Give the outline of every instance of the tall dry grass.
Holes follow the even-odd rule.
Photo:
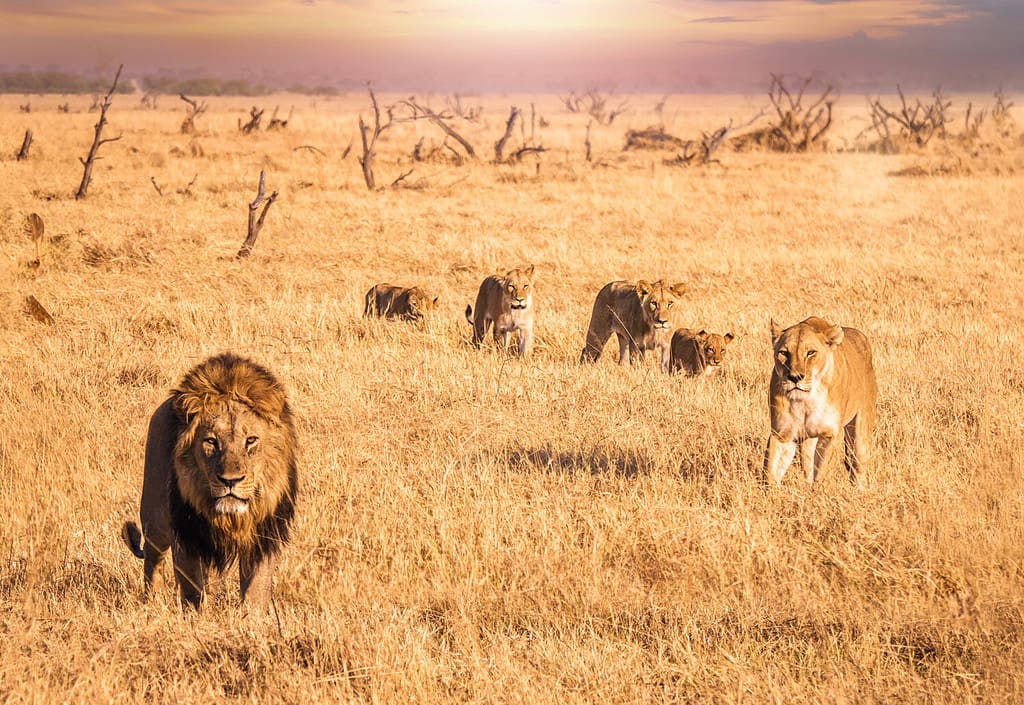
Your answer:
[[[40,97],[29,115],[17,114],[16,98],[0,98],[0,142],[13,153],[26,126],[37,134],[29,162],[0,161],[0,558],[0,697],[6,702],[192,702],[196,700],[398,702],[1020,702],[1024,697],[1024,541],[1022,303],[1024,195],[1019,142],[971,176],[893,177],[922,156],[722,154],[722,166],[687,170],[665,166],[659,153],[620,154],[623,129],[652,124],[654,97],[633,97],[634,112],[592,133],[597,165],[583,162],[584,118],[563,113],[552,96],[534,99],[547,121],[541,165],[417,164],[406,189],[367,193],[353,154],[341,159],[366,98],[353,95],[335,100],[294,99],[296,114],[286,131],[243,136],[234,129],[246,103],[219,99],[198,121],[197,152],[177,130],[184,113],[167,97],[158,111],[136,111],[133,97],[116,97],[108,130],[125,138],[104,146],[87,201],[72,200],[95,114],[60,115]],[[120,524],[136,515],[147,417],[191,364],[225,349],[265,362],[285,381],[300,415],[302,494],[294,539],[278,571],[274,615],[248,615],[236,605],[235,579],[218,580],[202,615],[181,614],[169,589],[150,605],[141,603],[141,567],[117,538]],[[794,469],[781,490],[764,491],[757,483],[766,438],[770,316],[790,324],[814,314],[864,330],[874,345],[880,388],[876,457],[867,488],[857,492],[837,471],[812,489]],[[678,324],[735,333],[722,379],[697,381],[615,366],[612,344],[595,367],[576,365],[594,294],[609,279],[662,277],[690,283]],[[485,274],[529,262],[537,264],[537,348],[527,363],[471,348],[462,312]],[[361,296],[376,281],[429,286],[441,296],[441,312],[426,329],[361,320]],[[670,98],[664,117],[669,130],[684,137],[755,112],[762,98]],[[280,194],[250,261],[234,260],[260,168]],[[381,146],[377,179],[386,184],[405,170],[418,135],[441,142],[426,124],[395,130]],[[490,97],[480,125],[462,127],[486,157],[514,98]],[[30,211],[42,215],[48,234],[39,269],[21,223]],[[48,327],[23,313],[25,296],[35,295],[56,321]],[[855,100],[837,123],[837,138],[860,131]],[[174,193],[198,174],[192,195]]]

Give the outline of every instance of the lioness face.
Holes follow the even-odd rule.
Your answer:
[[[422,320],[429,314],[435,310],[437,305],[438,297],[431,298],[418,288],[414,288],[408,293],[409,318],[418,321]]]
[[[702,330],[697,334],[697,343],[702,357],[707,365],[716,367],[722,364],[726,350],[726,346],[733,340],[733,336],[730,332],[724,335],[709,333]]]
[[[649,325],[657,331],[668,331],[671,323],[671,309],[685,292],[687,287],[683,284],[678,283],[670,287],[660,280],[652,284],[645,281],[639,281],[636,287],[637,293],[640,297],[643,314]]]
[[[192,446],[195,462],[207,484],[211,506],[215,514],[244,514],[249,511],[251,502],[259,497],[262,490],[264,449],[268,441],[273,442],[271,429],[268,423],[242,403],[230,402],[224,412],[199,421]]]
[[[806,325],[800,324],[780,332],[773,326],[775,371],[786,395],[797,395],[809,392],[817,386],[821,379],[832,367],[834,347],[842,341],[843,333],[841,326],[835,326],[823,334]]]
[[[505,292],[508,299],[510,308],[514,311],[524,311],[532,305],[532,296],[534,267],[532,263],[527,269],[515,269],[507,272],[504,278]]]

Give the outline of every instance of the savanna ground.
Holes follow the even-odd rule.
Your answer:
[[[413,166],[405,187],[368,193],[358,166],[357,114],[368,101],[359,93],[335,99],[270,98],[296,110],[285,131],[241,135],[236,128],[252,101],[214,98],[194,140],[179,133],[183,103],[165,95],[158,110],[139,110],[137,96],[115,96],[101,154],[87,200],[73,200],[95,120],[86,98],[71,99],[71,114],[57,114],[58,97],[33,99],[33,113],[18,113],[21,96],[0,98],[0,324],[0,699],[6,702],[193,702],[197,700],[403,702],[1021,702],[1024,698],[1024,494],[1022,490],[1024,191],[1020,140],[976,155],[949,142],[894,156],[839,151],[866,125],[863,99],[844,96],[828,152],[802,155],[721,152],[722,165],[689,169],[664,165],[668,153],[620,153],[624,128],[655,124],[654,96],[633,96],[631,112],[592,131],[595,164],[583,161],[584,116],[567,114],[554,96],[534,98],[548,124],[537,136],[551,151],[515,166],[488,163],[511,102],[526,107],[530,98],[488,97],[480,124],[456,123],[483,157],[473,164],[408,163],[418,135],[440,145],[437,129],[425,123],[395,129],[379,147],[378,180],[386,185]],[[120,542],[119,527],[137,514],[147,418],[189,366],[224,349],[252,356],[280,375],[300,416],[302,495],[293,541],[278,570],[273,616],[246,616],[233,578],[216,581],[202,615],[181,614],[170,589],[149,605],[141,601],[141,565]],[[838,470],[810,489],[794,465],[781,490],[758,484],[767,430],[770,316],[790,325],[810,314],[862,329],[873,342],[880,392],[875,462],[865,489],[853,489]],[[594,295],[610,279],[663,278],[690,285],[677,324],[736,334],[723,378],[701,382],[615,366],[613,342],[593,368],[577,364]],[[527,363],[470,347],[463,311],[484,275],[530,262],[537,266],[537,348]],[[429,287],[441,297],[440,313],[426,329],[361,320],[362,295],[377,281]],[[663,114],[668,131],[686,136],[752,115],[766,98],[672,96]],[[260,168],[279,195],[250,260],[235,260]],[[39,267],[22,223],[33,211],[47,227]],[[52,326],[25,315],[30,294],[54,316]],[[26,127],[36,132],[30,160],[12,160]]]

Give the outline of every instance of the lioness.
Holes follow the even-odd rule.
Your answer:
[[[151,417],[146,447],[140,516],[142,529],[128,521],[121,533],[135,555],[144,559],[145,595],[150,596],[161,581],[160,565],[170,547],[182,602],[198,608],[203,601],[209,568],[223,571],[237,560],[242,600],[261,605],[269,603],[276,557],[287,542],[297,493],[296,441],[292,414],[283,388],[270,371],[247,359],[227,353],[209,358],[189,371]]]
[[[492,323],[495,344],[507,351],[511,332],[518,331],[517,352],[519,356],[528,356],[532,348],[534,316],[533,293],[534,264],[525,268],[509,270],[504,276],[492,275],[485,278],[479,288],[475,306],[467,306],[465,313],[466,319],[473,327],[472,343],[479,348]]]
[[[858,330],[830,324],[817,316],[783,330],[773,319],[771,325],[774,353],[774,365],[770,383],[769,404],[771,429],[766,451],[765,472],[779,484],[792,461],[799,443],[801,447],[801,463],[809,483],[813,482],[827,466],[835,450],[836,441],[846,442],[845,465],[853,481],[859,483],[869,456],[874,423],[877,389],[871,351],[867,338]]]
[[[724,335],[708,333],[704,330],[696,332],[691,329],[679,328],[673,334],[671,344],[671,360],[670,367],[672,372],[682,371],[689,376],[711,375],[719,371],[728,345],[734,337],[730,332]]]
[[[431,298],[424,290],[419,287],[405,288],[381,283],[372,287],[365,295],[364,317],[384,317],[390,319],[398,318],[409,321],[422,321],[426,315],[436,309],[438,297]]]
[[[670,370],[671,309],[686,290],[686,286],[681,283],[670,285],[660,280],[653,283],[645,281],[634,282],[622,281],[613,281],[603,287],[596,297],[586,337],[586,343],[581,354],[581,363],[596,361],[613,332],[618,336],[619,348],[619,364],[628,365],[637,360],[642,360],[646,350],[660,350],[660,367],[665,373]]]

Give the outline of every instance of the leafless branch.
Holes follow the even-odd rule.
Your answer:
[[[183,94],[179,94],[179,98],[189,106],[189,112],[182,124],[179,131],[183,134],[191,134],[195,132],[195,119],[202,113],[206,111],[208,107],[206,103],[191,99]]]
[[[16,161],[21,161],[26,160],[29,156],[29,152],[33,139],[33,134],[31,129],[26,129],[22,144],[16,156]]]
[[[155,176],[151,176],[151,182],[154,188],[157,192],[159,196],[163,197],[164,194],[162,188],[158,184],[155,178]]]
[[[503,161],[503,153],[507,142],[511,136],[516,121],[520,116],[520,112],[519,108],[515,106],[511,106],[509,116],[507,120],[504,134],[495,144],[495,162],[499,163]]]
[[[248,234],[236,257],[240,259],[248,257],[252,251],[269,209],[278,196],[278,191],[273,191],[269,197],[265,197],[265,172],[261,169],[257,196],[249,206],[248,215]],[[256,218],[256,213],[262,203],[263,209],[258,218]]]
[[[102,144],[118,140],[121,136],[105,139],[101,138],[102,131],[107,122],[106,115],[111,103],[111,97],[114,92],[123,68],[123,63],[118,69],[110,88],[100,104],[100,116],[95,126],[95,133],[93,142],[86,159],[80,159],[84,167],[83,177],[75,196],[76,200],[85,198],[91,178],[93,166],[97,158],[97,151]]]

